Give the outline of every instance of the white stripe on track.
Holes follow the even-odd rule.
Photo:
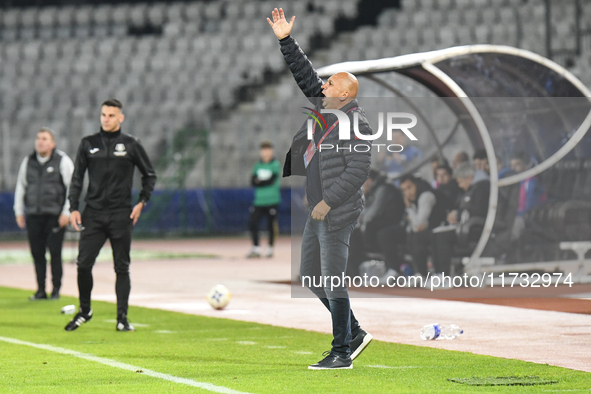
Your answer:
[[[227,394],[249,394],[221,386],[217,386],[213,384],[204,382],[200,382],[193,380],[157,372],[141,367],[135,366],[110,359],[79,352],[64,348],[43,344],[38,344],[0,336],[0,341],[19,345],[23,345],[68,355],[96,362],[113,367],[130,371],[134,373],[141,369],[143,375],[147,375],[153,377],[177,383],[200,388],[213,392]]]

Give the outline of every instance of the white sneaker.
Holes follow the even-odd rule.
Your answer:
[[[265,257],[269,258],[273,257],[273,247],[269,246],[267,249]]]
[[[258,246],[253,246],[252,250],[251,251],[247,256],[247,258],[256,258],[260,257],[260,247]]]

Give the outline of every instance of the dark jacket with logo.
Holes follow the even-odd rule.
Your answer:
[[[142,189],[139,196],[139,201],[147,202],[155,186],[156,176],[154,170],[146,153],[139,140],[120,131],[109,133],[102,131],[84,138],[83,138],[78,149],[75,161],[75,167],[70,188],[69,198],[71,211],[79,210],[79,200],[82,189],[84,174],[88,169],[89,184],[85,200],[88,208],[96,210],[122,210],[131,208],[133,175],[135,166],[139,169],[142,175]]]
[[[25,193],[25,205],[27,215],[36,215],[43,214],[58,215],[62,212],[66,198],[66,187],[60,171],[60,165],[64,153],[55,149],[49,159],[45,164],[41,164],[37,159],[37,155],[34,151],[28,158],[26,176],[27,187]]]
[[[477,171],[469,188],[461,197],[458,201],[457,216],[458,222],[463,223],[474,217],[485,219],[488,213],[489,198],[490,190],[490,181],[487,175],[481,171]]]
[[[364,206],[364,201],[362,187],[369,174],[371,163],[371,141],[367,141],[356,139],[351,129],[349,140],[339,140],[339,124],[326,138],[323,143],[338,148],[324,150],[315,152],[319,157],[320,175],[323,199],[331,208],[326,218],[330,231],[335,231],[356,222]],[[303,92],[315,106],[315,110],[320,112],[322,108],[322,88],[323,82],[298,44],[292,37],[288,36],[280,41],[281,51],[298,85]],[[310,142],[307,138],[307,119],[294,136],[290,150],[287,155],[282,176],[299,175],[307,176],[303,156]],[[354,113],[358,115],[359,130],[361,134],[370,135],[372,131],[367,121],[364,110],[358,106],[357,102],[353,101],[340,109],[343,113],[353,108],[347,115],[353,128]],[[328,128],[337,120],[336,116],[331,114],[324,114]],[[356,150],[359,145],[366,145]]]

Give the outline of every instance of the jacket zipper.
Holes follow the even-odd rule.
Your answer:
[[[321,192],[323,200],[326,203],[324,195],[323,179],[321,167],[321,152],[322,151],[318,150],[318,160],[319,170],[321,182]],[[325,219],[328,225],[328,226],[330,230],[331,225],[330,223],[330,219],[329,214],[330,216],[330,211],[329,211]]]
[[[107,176],[109,174],[110,164],[110,159],[109,150],[105,141],[102,135],[100,135],[101,140],[105,149],[105,151],[107,156],[106,165],[106,172]],[[105,197],[103,201],[103,209],[106,209],[108,200],[108,181],[106,186],[105,184]]]
[[[41,204],[43,184],[43,173],[44,165],[43,165],[36,159],[39,165],[39,180],[37,200],[37,213],[41,215]]]

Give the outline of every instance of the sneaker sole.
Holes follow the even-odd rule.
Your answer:
[[[353,369],[353,365],[349,365],[351,366],[341,367],[317,367],[309,366],[308,369],[313,370],[327,370],[346,369]]]
[[[351,360],[355,360],[363,351],[369,344],[372,341],[373,337],[371,334],[367,333],[362,343],[351,356]]]

